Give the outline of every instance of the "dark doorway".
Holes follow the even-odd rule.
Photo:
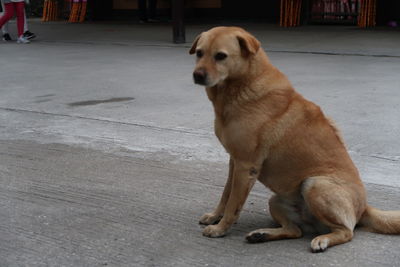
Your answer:
[[[270,0],[266,1],[258,0],[249,0],[245,1],[239,0],[222,0],[222,6],[223,14],[225,18],[239,19],[254,19],[266,21],[271,22],[277,22],[279,19],[279,6],[280,0]]]
[[[100,0],[102,1],[96,0],[89,0],[88,2],[90,13],[90,17],[95,20],[107,20],[112,18],[113,4],[113,0]]]
[[[398,0],[387,0],[383,1],[377,1],[377,25],[387,25],[391,21],[397,21],[398,25],[400,25],[400,1]]]

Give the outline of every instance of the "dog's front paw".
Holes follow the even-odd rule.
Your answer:
[[[213,213],[206,213],[200,218],[199,222],[200,224],[209,225],[217,224],[220,220],[222,217],[223,216]]]
[[[221,237],[225,236],[226,232],[226,230],[217,225],[208,225],[203,231],[203,235],[209,237]]]

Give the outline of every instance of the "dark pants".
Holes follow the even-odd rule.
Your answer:
[[[156,15],[157,0],[148,0],[148,3],[149,7],[147,10],[147,0],[139,0],[138,2],[138,6],[140,19],[145,21],[148,19],[155,19]]]

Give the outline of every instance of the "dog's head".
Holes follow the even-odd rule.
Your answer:
[[[193,73],[194,83],[208,87],[212,87],[221,83],[228,78],[233,78],[238,75],[241,75],[248,65],[250,60],[258,51],[260,47],[260,43],[256,38],[246,31],[237,27],[217,27],[205,32],[201,33],[195,40],[189,52],[191,54],[196,54],[197,60],[196,66]]]

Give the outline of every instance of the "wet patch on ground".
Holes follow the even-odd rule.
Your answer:
[[[84,106],[88,106],[101,104],[108,103],[122,102],[134,100],[136,98],[130,97],[121,97],[117,98],[113,98],[101,100],[91,100],[75,102],[70,103],[67,105],[71,107]]]
[[[55,96],[55,94],[48,94],[44,95],[36,96],[36,98],[43,98]]]

